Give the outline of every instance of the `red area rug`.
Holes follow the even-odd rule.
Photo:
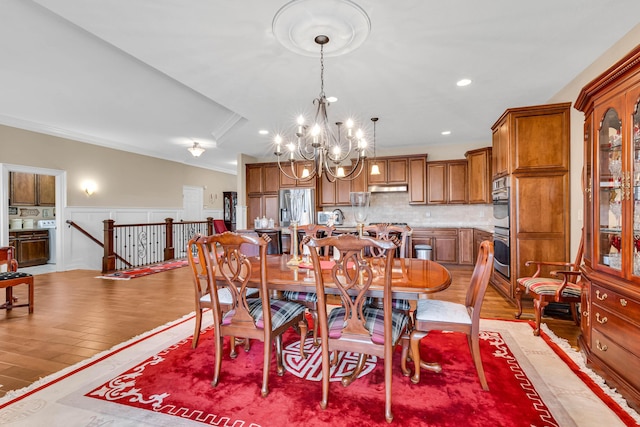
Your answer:
[[[181,259],[177,260],[172,260],[156,264],[121,271],[101,276],[97,276],[97,278],[116,280],[129,280],[131,279],[149,275],[187,266],[189,262],[185,259]]]
[[[89,392],[86,396],[214,425],[289,426],[360,426],[387,425],[384,416],[384,372],[382,364],[370,361],[364,375],[345,389],[339,382],[332,382],[328,409],[322,410],[319,406],[321,395],[320,351],[314,349],[311,338],[307,340],[308,360],[299,358],[297,335],[290,331],[285,335],[287,373],[279,378],[272,368],[269,385],[270,393],[266,399],[260,396],[262,356],[262,344],[256,341],[248,354],[241,350],[236,360],[230,360],[227,339],[225,345],[221,382],[217,387],[212,387],[214,356],[213,332],[208,330],[202,335],[199,347],[193,351],[190,338],[155,355]],[[394,424],[402,426],[459,426],[464,425],[487,426],[562,426],[555,418],[499,332],[483,331],[481,339],[482,357],[491,392],[485,392],[481,389],[468,349],[466,335],[435,332],[422,342],[422,356],[443,363],[442,374],[424,373],[420,384],[414,385],[400,373],[399,351],[394,356],[393,396]],[[353,369],[358,357],[342,353],[331,381],[339,381],[341,376]]]
[[[25,389],[8,393],[0,401],[0,424],[24,427],[39,425],[72,427],[92,425],[135,426],[253,426],[387,426],[383,416],[384,386],[381,363],[371,363],[362,377],[345,389],[339,382],[331,382],[329,409],[320,409],[319,357],[316,353],[303,361],[297,356],[297,334],[290,332],[285,338],[287,373],[279,378],[272,369],[269,396],[260,397],[261,344],[256,342],[248,354],[241,350],[237,360],[230,360],[226,348],[221,382],[218,387],[211,387],[214,355],[211,330],[205,333],[197,350],[190,349],[194,317],[190,315],[120,345],[91,359],[39,381]],[[640,416],[628,408],[615,392],[602,388],[601,379],[595,382],[575,351],[547,343],[548,337],[534,337],[529,323],[482,319],[481,350],[490,390],[482,391],[471,363],[465,338],[459,334],[433,333],[422,341],[424,358],[442,363],[442,374],[423,372],[420,385],[414,385],[397,371],[393,379],[395,426],[537,426],[588,427],[637,425]],[[350,369],[353,359],[343,356],[334,377]],[[575,360],[567,364],[557,354]],[[400,368],[397,353],[393,367]]]

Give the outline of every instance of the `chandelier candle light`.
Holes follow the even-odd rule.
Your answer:
[[[316,177],[321,178],[324,172],[329,181],[334,183],[336,179],[347,180],[352,180],[359,176],[363,169],[366,157],[367,142],[361,129],[356,130],[353,120],[349,119],[345,122],[335,122],[335,128],[331,126],[327,114],[327,108],[330,104],[324,92],[324,45],[329,42],[329,37],[325,35],[317,35],[314,42],[320,45],[321,81],[320,95],[312,102],[316,107],[315,122],[312,126],[306,125],[304,116],[298,116],[295,139],[287,142],[280,134],[275,136],[275,152],[281,172],[291,179],[306,181]],[[312,162],[313,167],[312,171],[305,167],[299,175],[296,169],[296,160]],[[283,155],[288,161],[289,167],[280,163]],[[347,159],[351,159],[348,165],[343,164]],[[355,158],[351,157],[355,152]]]

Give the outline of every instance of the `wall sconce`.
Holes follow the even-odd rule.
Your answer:
[[[93,181],[85,181],[82,186],[83,189],[87,196],[90,196],[96,192],[97,186],[95,182]]]

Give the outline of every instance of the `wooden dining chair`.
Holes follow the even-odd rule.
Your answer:
[[[5,288],[5,302],[0,305],[0,309],[4,309],[9,311],[17,307],[28,307],[28,313],[33,313],[34,309],[34,279],[32,275],[24,272],[18,272],[18,263],[14,256],[15,248],[10,245],[5,247],[0,247],[0,288]],[[28,302],[17,304],[18,299],[13,296],[13,287],[24,284],[28,286]]]
[[[582,262],[584,243],[581,239],[574,263],[546,261],[526,261],[525,266],[535,265],[536,269],[533,276],[518,278],[515,293],[517,308],[515,316],[518,320],[522,313],[522,295],[532,296],[535,318],[535,327],[533,334],[539,337],[542,317],[546,306],[551,302],[566,303],[570,305],[571,314],[576,325],[580,325],[576,305],[581,302],[582,287],[581,276],[579,269]],[[548,275],[543,272],[543,268],[553,268],[559,271],[551,271]]]
[[[415,384],[419,383],[421,369],[425,368],[437,372],[441,372],[441,366],[436,363],[427,364],[422,362],[419,349],[421,340],[431,331],[436,330],[459,332],[466,334],[473,361],[483,390],[489,390],[485,375],[480,354],[479,343],[479,324],[481,308],[486,290],[493,270],[493,262],[494,254],[493,243],[489,241],[483,241],[481,244],[466,296],[464,304],[432,299],[422,299],[418,301],[414,316],[414,324],[410,336],[411,357],[414,363],[414,374],[410,380]]]
[[[195,306],[195,327],[192,342],[192,349],[198,346],[202,325],[202,316],[205,309],[213,310],[214,306],[210,293],[206,263],[202,258],[205,254],[196,247],[196,240],[203,236],[197,235],[188,242],[187,249],[189,265],[192,272],[192,282],[194,286]],[[233,299],[229,290],[221,287],[218,291],[220,316],[232,309]],[[235,338],[231,336],[230,357],[233,358],[237,357],[235,342]],[[251,288],[247,290],[247,296],[257,297],[258,289]],[[244,342],[246,351],[250,350],[250,342],[247,338]]]
[[[312,317],[313,321],[313,342],[315,346],[320,345],[318,338],[318,311],[317,307],[318,299],[317,294],[312,292],[285,291],[282,296],[288,300],[297,302],[305,305]],[[299,239],[299,254],[302,254],[304,246],[303,239],[307,236],[318,238],[331,236],[336,227],[322,225],[310,224],[297,227],[298,232],[302,239]],[[317,250],[323,257],[328,257],[330,252],[330,246],[317,248]]]
[[[412,231],[411,227],[407,225],[401,226],[388,223],[379,223],[377,224],[369,225],[364,227],[363,231],[376,238],[388,239],[394,236],[399,240],[400,244],[396,253],[396,257],[403,258],[409,257],[409,241]],[[377,255],[374,251],[373,256]]]
[[[307,331],[307,325],[304,306],[294,302],[270,298],[266,262],[268,241],[263,237],[256,238],[231,232],[220,234],[196,237],[193,243],[200,255],[197,259],[205,265],[207,285],[213,306],[215,345],[215,367],[212,385],[217,386],[221,374],[223,341],[225,336],[229,336],[231,346],[235,345],[234,337],[264,341],[262,396],[265,397],[269,394],[268,383],[273,343],[276,347],[277,374],[282,376],[285,370],[282,359],[282,334],[290,327],[297,327],[301,333],[300,344],[301,357],[306,357],[304,350],[304,341]],[[256,245],[259,249],[259,269],[253,272],[251,261],[241,250],[242,245]],[[220,295],[221,289],[226,289],[231,299],[230,310],[223,312]],[[257,285],[259,290],[259,298],[253,298],[247,294],[248,290]]]
[[[325,278],[322,271],[321,258],[317,251],[311,250],[318,301],[318,311],[322,357],[322,399],[320,405],[325,410],[328,404],[330,369],[330,353],[347,352],[361,353],[355,370],[349,376],[343,377],[342,384],[346,386],[356,379],[364,366],[368,355],[384,358],[385,398],[385,418],[390,423],[393,418],[391,407],[392,397],[392,360],[393,350],[405,332],[408,320],[404,313],[392,310],[391,299],[392,272],[395,252],[398,244],[397,240],[384,240],[345,234],[317,239],[305,237],[305,243],[311,248],[330,246],[339,252],[339,259],[335,260],[330,272],[331,280],[339,292],[342,306],[334,308],[328,315],[325,291]],[[373,284],[383,289],[383,308],[366,306],[366,297]],[[385,255],[375,259],[363,257],[364,250],[383,250]]]
[[[399,226],[386,223],[379,223],[374,225],[365,226],[363,231],[367,233],[373,237],[385,240],[398,239],[399,243],[399,247],[396,251],[396,257],[403,258],[409,257],[409,241],[412,231],[411,227],[407,226]],[[394,298],[392,301],[392,308],[395,310],[400,310],[409,316],[411,310],[411,306],[409,301],[405,299],[400,299]],[[381,307],[381,299],[368,297],[367,303],[371,305],[376,305]],[[371,256],[380,256],[383,254],[380,250],[373,249]],[[411,317],[408,318],[410,323],[408,329],[411,329]]]

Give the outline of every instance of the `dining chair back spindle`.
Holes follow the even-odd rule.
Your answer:
[[[265,398],[269,394],[268,383],[273,343],[275,343],[277,370],[278,375],[283,375],[285,370],[282,359],[282,334],[290,327],[296,327],[301,333],[300,346],[301,357],[306,357],[303,346],[307,331],[307,325],[304,306],[291,301],[272,299],[269,292],[266,263],[268,239],[262,236],[258,238],[230,232],[208,236],[197,236],[192,243],[197,248],[198,263],[202,263],[206,284],[212,304],[214,334],[215,338],[215,367],[212,385],[217,386],[221,374],[223,341],[225,336],[230,336],[231,346],[235,345],[233,337],[242,337],[246,339],[255,339],[264,342],[263,361],[263,377],[261,393]],[[259,253],[259,269],[253,272],[251,262],[240,248],[246,245],[258,246]],[[226,290],[231,299],[228,308],[224,311],[220,290]],[[259,295],[251,294],[250,289],[255,286],[256,280],[259,284]]]
[[[310,247],[318,299],[318,311],[322,357],[322,393],[321,408],[326,409],[328,404],[330,369],[330,364],[336,364],[338,360],[330,361],[330,352],[338,357],[345,352],[360,353],[360,358],[354,371],[342,379],[342,384],[346,386],[356,379],[364,366],[368,355],[384,358],[385,398],[385,418],[390,423],[394,417],[391,410],[392,370],[392,360],[393,350],[404,333],[408,322],[407,316],[403,312],[391,310],[391,289],[395,250],[398,246],[397,239],[384,240],[344,234],[317,239],[307,237],[303,240]],[[317,251],[312,249],[329,245],[340,253],[330,270],[332,281],[339,292],[342,304],[328,313],[321,259]],[[383,308],[373,307],[366,304],[367,297],[372,285],[383,288]],[[367,252],[371,254],[371,250],[382,251],[382,256],[374,258],[362,256]]]

